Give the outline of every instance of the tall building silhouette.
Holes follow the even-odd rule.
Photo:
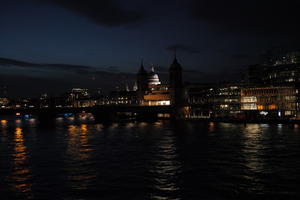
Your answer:
[[[181,106],[184,104],[183,95],[183,91],[182,72],[182,68],[177,59],[176,54],[173,61],[169,69],[169,86],[171,102],[171,105],[177,106]]]
[[[143,97],[148,88],[148,86],[147,79],[148,75],[145,69],[144,70],[143,59],[141,62],[141,65],[138,71],[137,76],[137,91],[138,101],[140,101],[140,103],[143,99]]]
[[[142,59],[141,65],[137,74],[137,87],[138,91],[146,91],[148,86],[147,80],[147,76],[148,76],[147,72],[144,68],[143,61]]]

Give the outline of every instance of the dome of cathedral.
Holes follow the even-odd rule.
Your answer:
[[[148,81],[148,85],[157,85],[161,84],[161,83],[158,76],[154,71],[154,67],[152,65],[151,72],[149,72],[147,80]]]

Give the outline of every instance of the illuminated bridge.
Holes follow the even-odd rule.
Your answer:
[[[171,112],[172,114],[173,106],[148,106],[126,105],[102,105],[104,106],[86,107],[80,107],[76,108],[72,107],[48,108],[20,108],[0,109],[0,116],[9,115],[34,115],[38,117],[41,122],[52,121],[56,118],[55,117],[61,114],[68,113],[76,114],[83,113],[92,113],[96,121],[113,121],[121,119],[143,119],[147,120],[170,117]]]

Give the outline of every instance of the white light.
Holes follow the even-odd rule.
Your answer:
[[[269,113],[265,111],[261,111],[260,114],[261,115],[267,116],[266,115]]]

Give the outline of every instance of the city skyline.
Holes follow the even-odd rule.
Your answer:
[[[77,82],[85,83],[84,87],[89,87],[95,85],[113,88],[113,82],[120,80],[120,76],[116,76],[115,73],[126,73],[129,77],[134,75],[142,57],[146,66],[153,64],[160,66],[161,74],[169,66],[174,49],[177,49],[179,59],[184,63],[187,79],[192,79],[203,82],[221,78],[220,74],[226,73],[226,77],[230,78],[250,64],[254,64],[259,62],[261,54],[274,47],[294,48],[299,46],[297,19],[299,13],[292,11],[300,4],[294,1],[280,4],[272,2],[272,9],[268,9],[269,1],[248,1],[243,4],[238,1],[230,1],[226,3],[219,1],[210,2],[189,0],[184,2],[180,1],[145,1],[141,2],[133,0],[126,3],[117,0],[111,1],[70,1],[66,0],[60,1],[49,0],[45,1],[31,0],[25,2],[18,0],[1,0],[0,25],[2,29],[0,36],[0,49],[1,85],[7,85],[11,93],[21,93],[25,89],[17,91],[15,81],[20,80],[25,83],[24,88],[40,86],[34,94],[45,92],[42,88],[60,87],[64,84],[68,88],[81,86]],[[26,67],[22,65],[8,66],[7,59],[29,63]],[[107,76],[112,83],[105,83],[102,79]],[[83,73],[92,69],[96,74]],[[252,16],[252,9],[257,11]]]
[[[300,199],[299,183],[300,175],[300,70],[300,0],[281,1],[263,0],[54,0],[0,0],[0,192],[1,200],[22,199],[27,200],[38,199],[174,199],[179,200],[208,199]]]

